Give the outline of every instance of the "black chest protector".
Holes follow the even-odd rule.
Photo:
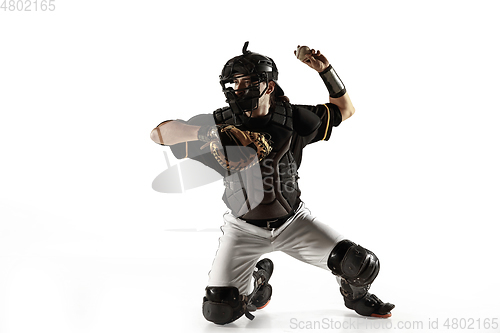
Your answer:
[[[252,118],[237,128],[256,132],[265,133],[269,136],[272,147],[271,153],[256,166],[236,173],[229,173],[224,177],[225,191],[223,199],[226,204],[232,211],[235,216],[249,220],[271,220],[286,216],[298,205],[300,193],[297,181],[298,180],[297,165],[292,155],[290,147],[294,130],[292,106],[286,102],[281,105],[277,105],[266,117]],[[214,117],[217,124],[225,123],[234,125],[233,117],[230,108],[224,108],[214,111]]]

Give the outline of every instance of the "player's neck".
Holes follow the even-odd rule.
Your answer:
[[[246,116],[254,118],[255,117],[261,117],[266,116],[269,112],[270,107],[269,103],[264,103],[259,103],[259,107],[251,112],[246,112]]]

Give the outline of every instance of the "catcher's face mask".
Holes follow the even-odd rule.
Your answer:
[[[221,84],[227,101],[230,105],[234,113],[240,115],[246,112],[250,112],[258,108],[259,100],[263,95],[268,87],[267,75],[253,75],[235,74],[234,76],[225,80],[221,80]],[[261,83],[265,82],[265,88],[261,90]]]

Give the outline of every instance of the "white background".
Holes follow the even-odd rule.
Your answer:
[[[192,117],[226,105],[217,79],[226,60],[240,54],[244,41],[250,41],[249,50],[273,57],[280,72],[279,83],[294,104],[317,104],[327,102],[327,91],[318,75],[292,56],[298,43],[323,51],[345,83],[357,113],[335,130],[330,141],[307,146],[300,171],[303,200],[318,218],[379,255],[383,268],[372,289],[381,299],[397,304],[392,318],[382,323],[423,322],[423,333],[435,319],[443,326],[447,318],[467,319],[468,327],[487,332],[500,330],[484,330],[484,320],[500,316],[498,283],[499,163],[498,156],[500,109],[498,100],[500,69],[498,5],[496,1],[254,1],[56,1],[55,12],[0,11],[0,142],[1,146],[0,201],[0,332],[157,332],[240,331],[245,327],[279,332],[300,330],[291,322],[305,324],[328,318],[339,322],[356,321],[360,332],[381,322],[362,320],[344,307],[333,275],[274,252],[269,255],[275,263],[273,302],[251,322],[244,318],[222,328],[205,321],[201,313],[201,300],[217,242],[224,207],[220,182],[180,194],[157,193],[151,187],[152,180],[166,168],[164,148],[150,141],[149,132],[162,120]]]

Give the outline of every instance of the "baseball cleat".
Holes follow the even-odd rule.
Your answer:
[[[350,300],[344,297],[344,300],[346,307],[353,310],[360,315],[367,316],[383,318],[388,318],[392,316],[390,311],[396,306],[390,303],[383,303],[375,294],[366,293],[366,295],[359,299],[355,300]]]

